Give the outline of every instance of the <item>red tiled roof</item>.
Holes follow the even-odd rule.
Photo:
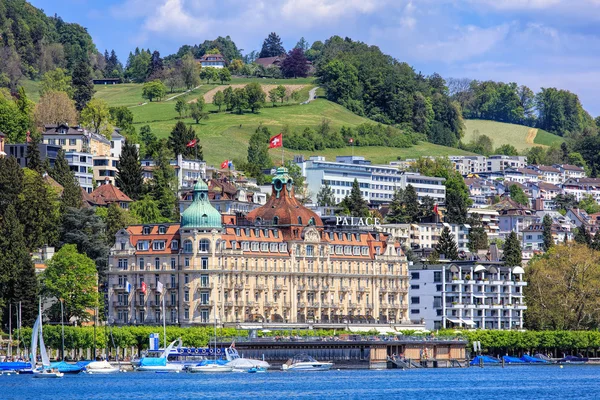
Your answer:
[[[119,189],[113,185],[109,183],[101,185],[96,189],[90,195],[95,202],[99,205],[108,205],[113,203],[122,202],[132,202],[133,200],[126,195]]]

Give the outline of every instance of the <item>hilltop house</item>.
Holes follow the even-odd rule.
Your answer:
[[[196,60],[203,68],[208,67],[219,68],[224,68],[226,65],[226,61],[222,54],[206,54]]]

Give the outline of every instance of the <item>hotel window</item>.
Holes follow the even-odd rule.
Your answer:
[[[154,262],[155,266],[155,269],[160,269],[160,258],[156,257],[158,258],[155,258]]]
[[[241,232],[240,228],[235,228],[235,234],[236,236],[240,236]]]
[[[128,268],[128,260],[126,259],[118,259],[118,267],[124,270],[127,270]]]
[[[336,245],[335,248],[335,253],[338,254],[343,254],[343,246],[339,245]]]
[[[147,251],[149,248],[149,242],[147,241],[138,241],[137,246],[136,245],[137,250],[142,251]]]
[[[144,258],[140,258],[139,261],[139,269],[142,270],[143,270],[145,265],[144,262]]]
[[[273,230],[273,234],[275,238],[279,238],[279,231],[277,230]]]
[[[184,274],[184,283],[187,284],[189,283],[189,274]]]
[[[369,254],[369,248],[367,246],[363,246],[362,249],[362,255],[368,256]]]
[[[233,250],[237,249],[237,241],[231,241],[231,249]],[[224,242],[223,242],[224,244],[226,243]]]
[[[287,243],[281,243],[279,246],[280,252],[287,252]]]
[[[248,242],[242,242],[242,250],[245,251],[249,251],[250,249],[250,243]]]
[[[151,232],[151,227],[145,226],[143,228],[143,234],[145,235],[149,235]]]
[[[202,257],[201,260],[201,268],[204,269],[208,269],[208,258],[206,257]]]
[[[347,255],[351,255],[352,253],[352,246],[344,246],[344,254]]]
[[[189,291],[187,290],[185,291],[184,292],[184,301],[189,302],[190,300]]]
[[[183,249],[184,253],[192,253],[193,249],[193,246],[191,241],[189,240],[185,240],[184,243],[184,247]]]
[[[201,253],[206,253],[208,252],[210,247],[210,243],[208,239],[201,239],[199,243],[199,250],[197,250]]]
[[[260,245],[262,253],[263,252],[268,252],[269,249],[268,244],[269,243],[261,243]]]
[[[260,229],[256,228],[254,231],[255,238],[256,236],[257,238],[260,237]]]
[[[269,230],[267,229],[263,229],[263,234],[265,238],[268,238],[269,236]]]
[[[69,139],[69,145],[71,146],[75,146],[77,144],[77,140],[75,139]]]
[[[66,139],[59,139],[59,144],[62,146],[66,145]]]
[[[171,245],[171,249],[174,250],[178,250],[178,240],[172,240]]]
[[[189,319],[189,310],[190,309],[186,308],[184,310],[184,319],[187,319],[185,320]]]
[[[144,293],[140,292],[139,295],[139,304],[142,305],[144,304]]]
[[[166,227],[164,226],[159,226],[158,230],[159,234],[165,234],[166,232]]]
[[[310,257],[313,256],[314,256],[314,246],[312,245],[307,245],[306,248],[306,255]]]
[[[252,242],[251,247],[253,252],[254,251],[259,251],[259,243],[257,242]]]
[[[172,270],[175,270],[176,268],[176,260],[175,258],[171,258],[170,261],[170,265]]]
[[[165,241],[153,241],[153,250],[157,251],[161,251],[165,249]]]
[[[278,244],[276,243],[271,243],[270,246],[270,252],[277,252],[278,250]]]
[[[355,255],[359,255],[361,254],[361,250],[359,246],[354,246],[353,249],[353,254]]]
[[[190,265],[190,260],[187,256],[184,260],[184,265],[185,267],[189,267]]]

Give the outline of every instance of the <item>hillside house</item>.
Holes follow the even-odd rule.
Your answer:
[[[206,54],[196,60],[204,68],[209,67],[218,68],[218,69],[226,67],[226,61],[222,54]]]

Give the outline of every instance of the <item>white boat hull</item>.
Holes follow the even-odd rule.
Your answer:
[[[192,373],[207,373],[228,372],[232,372],[233,368],[227,365],[209,364],[208,365],[196,366],[188,367],[188,371]]]
[[[35,373],[34,374],[34,378],[61,378],[65,375],[63,373],[59,372],[37,372]]]
[[[97,362],[92,362],[86,366],[86,372],[90,374],[107,374],[116,373],[120,372],[120,369],[111,365],[111,364],[106,361],[99,361],[101,362],[95,361]]]
[[[281,368],[285,371],[325,371],[330,370],[334,363],[322,362],[303,362],[289,365],[284,364]]]
[[[137,371],[148,372],[180,372],[182,371],[184,366],[180,364],[169,364],[165,366],[141,366],[137,368]]]

